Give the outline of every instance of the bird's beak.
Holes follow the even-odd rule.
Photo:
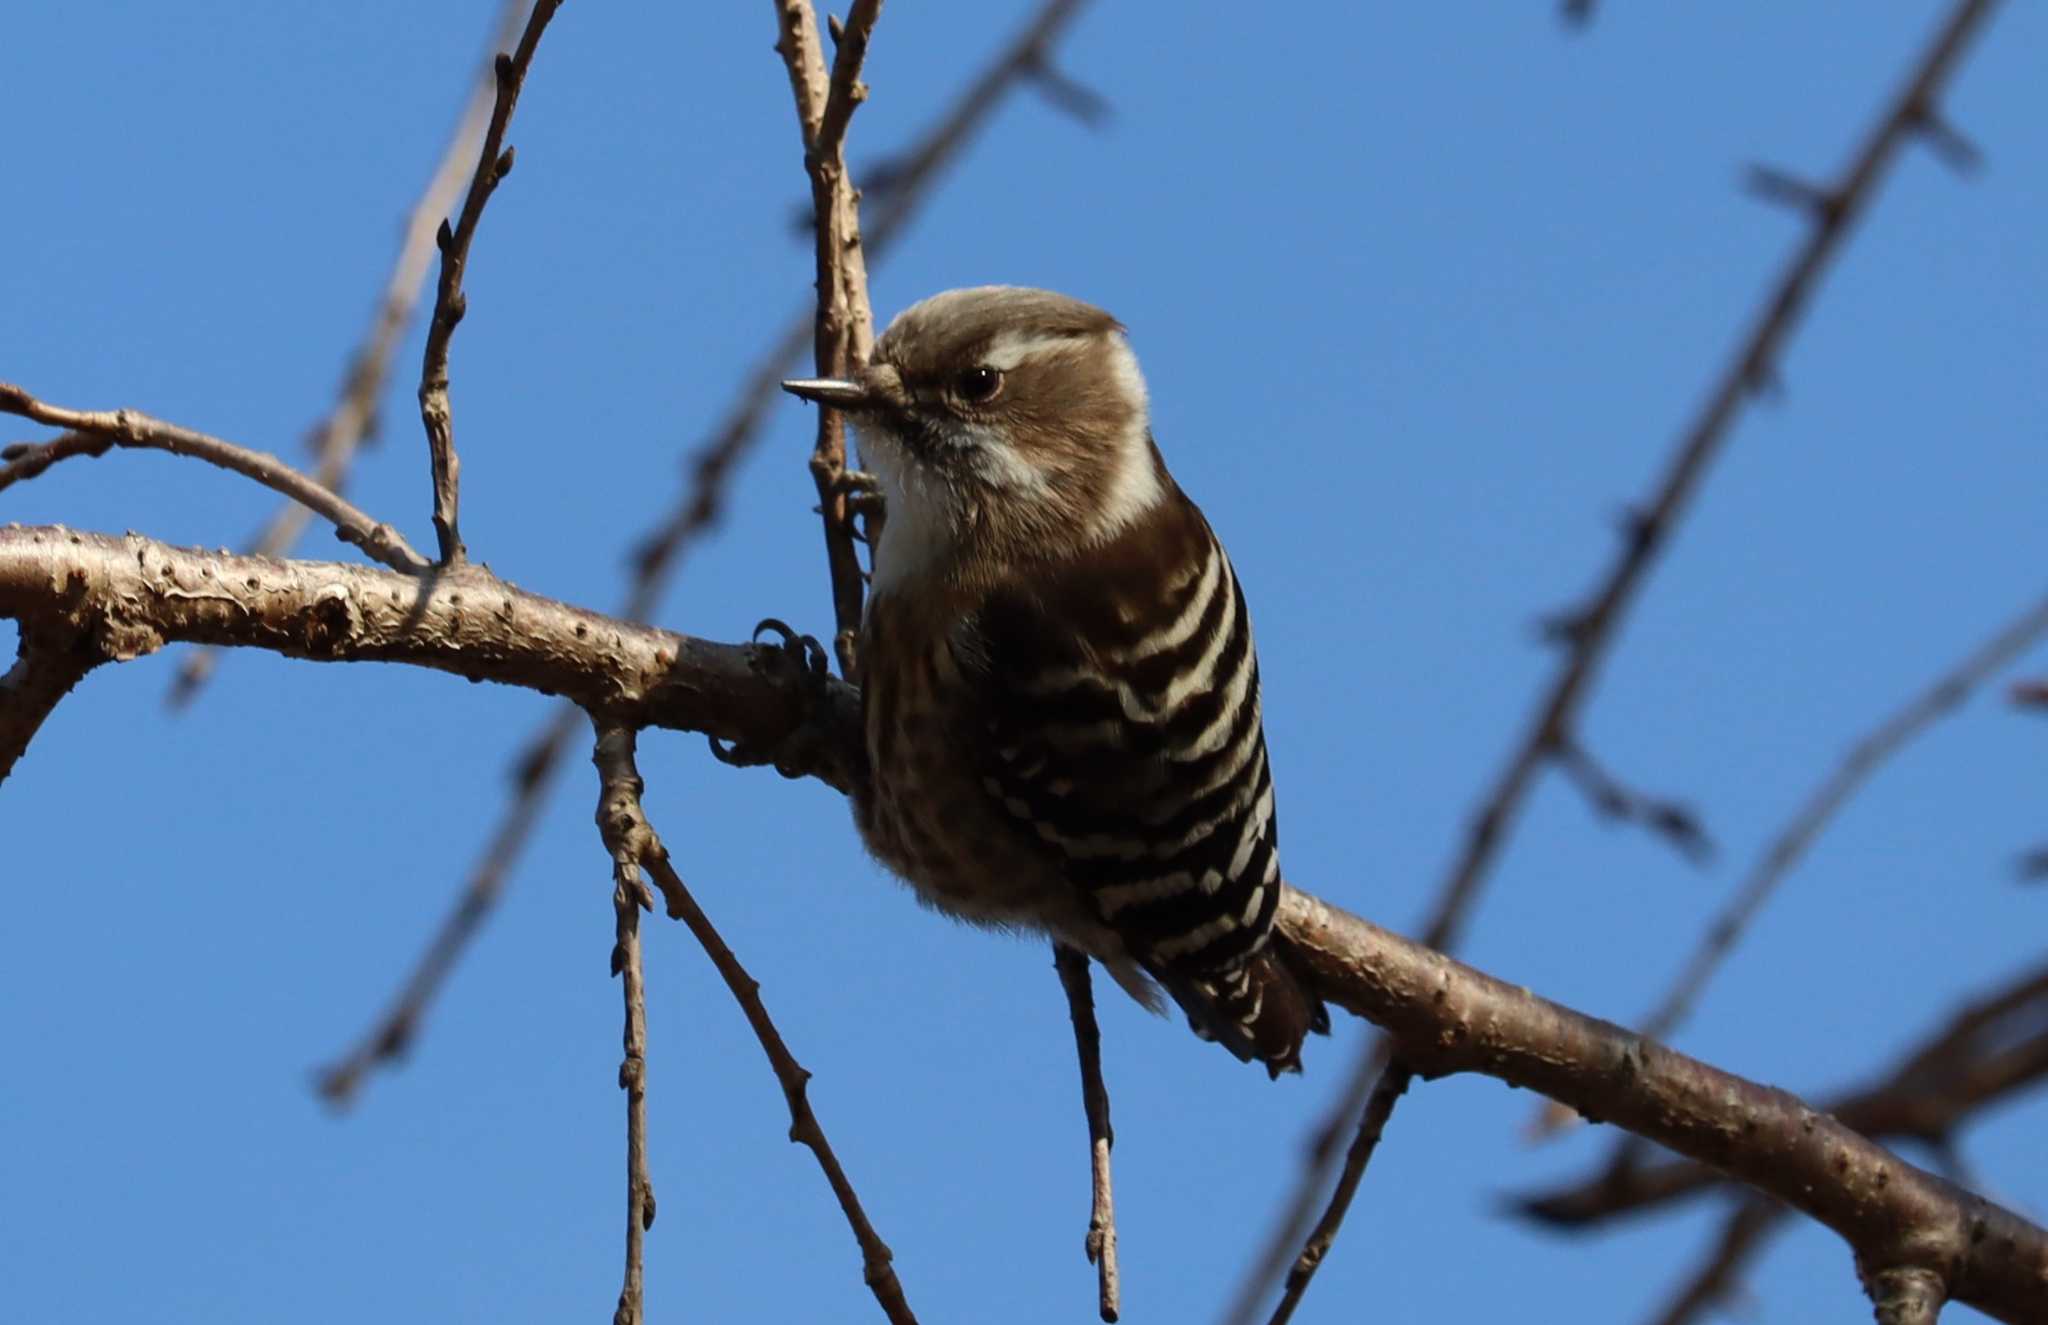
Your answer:
[[[782,390],[804,399],[843,410],[857,410],[870,402],[869,389],[860,382],[842,379],[815,378],[811,379],[788,379],[781,382]]]

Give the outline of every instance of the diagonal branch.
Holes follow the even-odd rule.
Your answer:
[[[615,840],[652,874],[663,895],[669,917],[682,920],[710,958],[754,1030],[782,1088],[791,1116],[790,1141],[810,1147],[834,1192],[861,1249],[865,1279],[888,1318],[897,1325],[916,1325],[893,1267],[891,1251],[875,1231],[809,1103],[806,1085],[812,1075],[793,1058],[759,997],[759,984],[747,973],[688,890],[641,809],[631,729],[602,728],[597,757],[605,772],[606,796],[599,809],[609,843]]]
[[[338,537],[394,569],[415,573],[428,570],[428,564],[392,526],[375,520],[335,493],[270,453],[257,451],[131,410],[87,412],[49,405],[18,386],[0,382],[0,411],[71,431],[38,449],[31,447],[15,455],[8,468],[0,471],[0,490],[22,478],[32,477],[53,462],[74,455],[97,457],[110,448],[150,449],[190,456],[243,475],[294,500],[334,523]]]
[[[558,704],[554,714],[517,765],[513,798],[455,901],[395,997],[355,1045],[316,1075],[316,1090],[331,1105],[344,1108],[351,1104],[372,1071],[401,1060],[416,1036],[428,1006],[495,908],[511,869],[539,821],[542,805],[559,769],[559,759],[579,725],[580,712],[574,704]]]
[[[1678,979],[1641,1025],[1644,1035],[1664,1039],[1686,1018],[1718,966],[1732,952],[1748,925],[1841,809],[1883,765],[1934,723],[1957,710],[1970,694],[2048,633],[2048,598],[2042,598],[1971,649],[1961,659],[1860,739],[1811,793],[1754,864],[1746,878],[1709,927]]]
[[[504,146],[505,133],[542,34],[562,0],[536,0],[515,51],[497,56],[494,66],[496,88],[493,108],[463,207],[453,227],[444,219],[436,236],[442,259],[435,304],[427,335],[418,398],[429,445],[434,497],[434,521],[441,565],[450,566],[463,562],[466,553],[459,534],[459,494],[460,462],[454,446],[449,388],[449,353],[453,332],[467,310],[463,282],[469,250],[486,203],[513,166],[514,153]]]
[[[1655,490],[1629,521],[1621,551],[1583,608],[1571,613],[1560,631],[1568,647],[1532,719],[1475,818],[1424,933],[1426,943],[1442,949],[1454,946],[1470,906],[1541,766],[1574,731],[1579,709],[1614,638],[1622,618],[1725,441],[1744,403],[1772,376],[1779,355],[1818,284],[1905,143],[1937,119],[1937,100],[1967,45],[1994,8],[1996,0],[1961,0],[1951,11],[1905,85],[1879,119],[1839,181],[1824,192],[1829,205],[1811,210],[1815,221],[1774,284],[1720,374],[1700,412],[1687,427]]]
[[[1920,1042],[1875,1084],[1825,1098],[1823,1110],[1865,1136],[1909,1138],[1939,1151],[1950,1145],[1956,1131],[1982,1108],[2048,1078],[2048,965],[2038,965],[1963,1010]],[[1583,1180],[1516,1200],[1517,1210],[1551,1225],[1576,1227],[1637,1214],[1721,1184],[1725,1175],[1688,1160],[1642,1163],[1640,1144],[1623,1144],[1600,1171]]]
[[[1368,1099],[1353,1142],[1324,1212],[1288,1273],[1282,1296],[1269,1319],[1269,1325],[1287,1325],[1334,1241],[1398,1100],[1407,1091],[1414,1074],[1397,1058],[1387,1065]]]
[[[699,731],[777,753],[777,768],[850,792],[866,776],[857,691],[816,675],[783,648],[716,643],[608,618],[520,590],[474,564],[433,577],[407,577],[370,567],[257,559],[179,549],[134,535],[118,538],[45,528],[0,528],[0,616],[20,620],[25,634],[47,628],[121,633],[127,657],[173,641],[252,646],[307,660],[400,662],[566,696],[608,724]],[[1607,1120],[1772,1196],[1837,1231],[1854,1251],[1866,1281],[1881,1288],[1903,1273],[1937,1272],[1948,1296],[2008,1322],[2034,1320],[2048,1271],[2048,1231],[1914,1166],[1789,1094],[1750,1082],[1479,972],[1295,890],[1284,893],[1278,922],[1326,1000],[1377,1023],[1420,1077],[1477,1072],[1556,1098],[1588,1117]],[[801,1072],[760,1009],[757,991],[706,924],[700,935],[760,1034],[790,1098],[799,1140],[811,1134]],[[645,862],[665,891],[686,895],[663,863]],[[843,1173],[825,1164],[836,1191],[850,1201]],[[872,1276],[879,1262],[863,1234]]]
[[[314,480],[337,493],[343,491],[358,453],[377,432],[379,405],[399,345],[413,318],[440,223],[453,203],[479,147],[495,98],[494,58],[487,60],[438,164],[406,221],[399,250],[364,336],[350,358],[338,398],[326,416],[309,431]],[[254,555],[286,556],[304,531],[310,511],[290,501],[282,505],[244,550]],[[167,698],[174,707],[191,703],[216,668],[218,652],[202,649],[189,652],[182,661]],[[528,15],[532,0],[506,0],[487,51],[494,54],[516,39]]]
[[[1574,739],[1581,707],[1631,604],[1712,463],[1717,458],[1745,401],[1773,381],[1776,360],[1818,284],[1906,141],[1940,122],[1937,100],[1970,41],[1995,6],[1995,0],[1958,0],[1900,91],[1870,131],[1838,183],[1824,192],[1828,204],[1810,209],[1811,226],[1750,323],[1697,416],[1687,426],[1650,498],[1630,513],[1619,553],[1586,604],[1553,624],[1563,655],[1533,715],[1470,822],[1421,936],[1426,947],[1454,949],[1479,892],[1541,771]],[[1383,1037],[1363,1050],[1353,1088],[1323,1128],[1331,1136],[1362,1107],[1364,1091],[1390,1056]],[[1331,1153],[1313,1158],[1280,1220],[1282,1229],[1304,1228],[1328,1177]],[[1252,1284],[1244,1296],[1249,1299],[1264,1287]]]
[[[1769,1233],[1782,1225],[1783,1207],[1758,1197],[1742,1196],[1728,1213],[1709,1253],[1655,1317],[1655,1325],[1690,1325],[1730,1299],[1738,1289],[1741,1269],[1762,1248]]]

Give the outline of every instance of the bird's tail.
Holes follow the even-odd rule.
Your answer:
[[[1302,1047],[1308,1033],[1329,1034],[1330,1018],[1303,961],[1283,935],[1275,931],[1264,945],[1242,960],[1220,970],[1195,974],[1167,970],[1154,973],[1185,1011],[1195,1034],[1221,1043],[1242,1061],[1260,1060],[1274,1079],[1283,1071],[1300,1072]]]

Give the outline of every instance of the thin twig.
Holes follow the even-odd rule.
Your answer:
[[[49,625],[35,626],[23,622],[15,662],[0,679],[0,784],[4,782],[56,706],[90,670],[111,657],[104,645],[81,633]]]
[[[1872,130],[1839,182],[1826,190],[1828,206],[1813,209],[1814,223],[1765,299],[1696,418],[1688,426],[1652,496],[1632,515],[1619,553],[1599,588],[1560,632],[1569,646],[1535,715],[1472,824],[1422,939],[1430,946],[1446,950],[1455,944],[1469,907],[1540,767],[1573,732],[1577,713],[1624,614],[1713,460],[1717,457],[1743,404],[1767,378],[1823,273],[1842,246],[1904,142],[1933,120],[1940,90],[1997,0],[1963,0],[1953,9],[1907,83]]]
[[[1555,753],[1561,770],[1577,785],[1598,813],[1609,819],[1637,824],[1673,847],[1695,865],[1706,865],[1714,855],[1714,846],[1693,810],[1675,801],[1654,797],[1627,786],[1593,758],[1577,739],[1565,739]]]
[[[370,1068],[397,1060],[386,1046],[404,1046],[446,975],[496,903],[581,717],[575,705],[564,703],[529,740],[518,764],[515,793],[442,927],[400,995],[354,1051],[322,1077],[347,1098]],[[782,398],[778,386],[812,334],[815,313],[807,304],[747,375],[731,408],[693,453],[689,467],[693,480],[680,506],[637,543],[633,579],[619,616],[643,622],[652,615],[690,548],[720,517],[727,478],[760,435],[771,402]],[[1029,68],[1045,66],[1048,48],[1087,0],[1051,0],[1013,41],[970,84],[955,105],[907,153],[886,201],[876,207],[866,243],[870,257],[879,257],[914,214],[936,180]]]
[[[55,460],[75,455],[100,456],[109,448],[150,449],[190,456],[243,475],[302,504],[335,525],[338,536],[394,570],[417,574],[430,567],[394,527],[376,520],[312,478],[272,454],[256,451],[131,410],[79,411],[44,403],[19,386],[0,382],[0,411],[71,431],[40,448],[23,448],[5,471],[0,469],[0,490],[19,479],[33,476]]]
[[[1090,1143],[1091,1212],[1084,1254],[1098,1270],[1098,1313],[1103,1322],[1117,1322],[1120,1311],[1120,1287],[1111,1167],[1114,1133],[1110,1118],[1110,1104],[1101,1068],[1099,1030],[1095,1015],[1088,956],[1077,950],[1055,942],[1054,963],[1069,1005],[1079,1060],[1084,1108]]]
[[[811,182],[816,242],[817,304],[814,338],[815,365],[820,376],[845,377],[865,364],[873,344],[873,320],[860,234],[857,194],[844,157],[845,132],[854,107],[867,95],[859,75],[882,0],[855,0],[839,40],[838,51],[828,80],[811,0],[774,0],[780,35],[776,47],[787,66],[802,135],[805,166]],[[845,420],[839,411],[820,407],[810,467],[819,499],[835,615],[835,650],[843,677],[857,677],[857,644],[864,589],[844,479],[846,473]]]
[[[1652,495],[1627,518],[1620,551],[1585,606],[1566,615],[1554,631],[1565,651],[1529,724],[1512,750],[1473,818],[1442,884],[1433,913],[1422,930],[1421,943],[1444,952],[1455,947],[1481,887],[1541,770],[1574,735],[1578,713],[1626,612],[1722,446],[1744,402],[1773,379],[1775,361],[1831,260],[1836,255],[1905,141],[1938,121],[1938,96],[1969,41],[1995,6],[1996,0],[1960,0],[1828,196],[1829,206],[1811,209],[1811,226],[1750,323],[1697,416],[1688,425]],[[1315,1159],[1280,1218],[1280,1227],[1303,1227],[1326,1180],[1330,1159]],[[1359,1091],[1377,1076],[1366,1063],[1387,1058],[1384,1037],[1374,1037],[1353,1077]],[[1348,1094],[1331,1118],[1349,1118],[1362,1107],[1362,1094]],[[1250,1286],[1239,1300],[1257,1300],[1264,1284]]]
[[[1330,1249],[1397,1102],[1408,1088],[1414,1074],[1397,1058],[1386,1067],[1367,1102],[1356,1135],[1323,1214],[1289,1272],[1283,1294],[1269,1320],[1269,1325],[1285,1325],[1292,1317],[1315,1274]]]
[[[559,768],[559,754],[577,729],[580,711],[573,703],[562,703],[527,754],[518,762],[515,795],[447,915],[391,1003],[349,1051],[316,1075],[316,1090],[331,1106],[348,1107],[372,1071],[401,1060],[417,1035],[422,1020],[435,995],[495,907],[510,870],[538,822],[545,796]]]
[[[462,210],[452,228],[443,220],[436,236],[442,259],[435,304],[427,335],[418,397],[429,445],[434,498],[433,515],[441,566],[460,564],[466,554],[459,532],[460,461],[454,445],[449,391],[449,351],[454,329],[466,312],[466,296],[462,287],[468,254],[486,202],[513,167],[514,153],[503,145],[506,130],[541,36],[562,0],[536,0],[515,51],[495,58],[495,101]]]
[[[379,404],[397,349],[412,321],[441,223],[472,166],[495,99],[494,54],[515,40],[529,13],[531,0],[507,0],[500,13],[480,75],[438,165],[407,219],[399,250],[364,336],[350,358],[337,399],[329,413],[308,432],[315,480],[338,493],[344,491],[357,454],[374,439],[379,423]],[[306,507],[287,501],[243,550],[252,555],[286,556],[304,531],[309,514]],[[186,652],[166,699],[175,707],[190,703],[218,667],[218,650],[200,649]]]
[[[1785,1208],[1759,1196],[1744,1194],[1736,1201],[1702,1263],[1679,1287],[1663,1309],[1654,1318],[1655,1325],[1690,1325],[1727,1301],[1738,1289],[1741,1270],[1764,1244],[1767,1233],[1781,1225]]]
[[[1862,737],[1809,795],[1752,866],[1746,878],[1708,928],[1679,977],[1640,1028],[1647,1037],[1665,1039],[1689,1014],[1714,972],[1731,952],[1758,912],[1840,810],[1883,765],[1938,720],[1954,712],[1976,689],[2048,633],[2048,597],[2044,597],[1974,646],[1961,659]]]
[[[835,1194],[862,1253],[865,1280],[890,1321],[898,1325],[916,1325],[893,1267],[893,1254],[874,1229],[808,1101],[807,1085],[811,1074],[794,1059],[760,999],[759,986],[738,961],[675,871],[665,847],[642,815],[639,821],[646,832],[637,838],[639,862],[651,873],[664,898],[668,915],[684,922],[712,961],[752,1027],[781,1086],[791,1115],[790,1139],[811,1149]]]
[[[615,939],[610,961],[612,974],[621,978],[624,1003],[623,1055],[617,1081],[627,1095],[627,1154],[628,1196],[624,1281],[615,1311],[614,1325],[639,1325],[643,1318],[644,1235],[656,1218],[656,1203],[646,1157],[646,1005],[638,913],[653,909],[653,896],[640,870],[643,859],[661,849],[641,805],[644,784],[636,768],[636,731],[628,726],[599,725],[593,757],[601,778],[596,822],[613,862]]]

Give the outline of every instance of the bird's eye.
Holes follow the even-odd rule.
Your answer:
[[[1001,371],[982,364],[966,370],[955,379],[955,390],[960,399],[971,404],[983,404],[993,400],[1000,391],[1003,383]]]

